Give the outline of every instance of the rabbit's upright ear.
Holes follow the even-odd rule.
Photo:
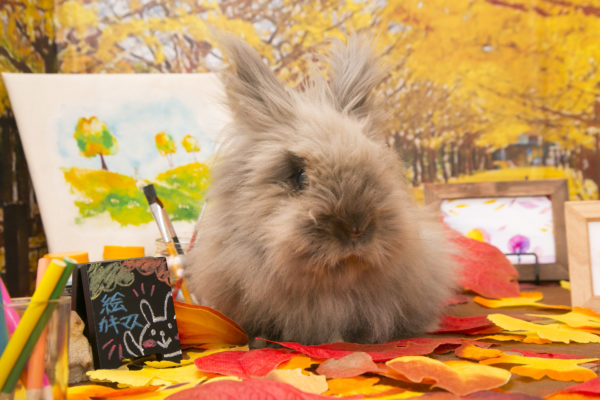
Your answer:
[[[227,74],[223,79],[225,85],[229,106],[236,121],[245,124],[255,129],[264,130],[279,124],[289,122],[293,115],[293,107],[291,97],[260,57],[257,52],[244,42],[224,32],[212,32],[215,38],[224,54],[234,68],[234,73]]]
[[[360,118],[371,113],[372,103],[370,96],[371,91],[377,86],[384,76],[384,72],[378,64],[380,58],[374,53],[373,43],[368,37],[354,35],[348,39],[347,45],[338,40],[333,43],[332,52],[328,58],[331,71],[330,89],[332,93],[334,104],[338,110],[356,115]]]

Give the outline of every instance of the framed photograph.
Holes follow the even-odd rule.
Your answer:
[[[519,271],[519,281],[555,280],[568,279],[568,264],[565,233],[564,204],[568,199],[568,188],[566,179],[551,179],[547,180],[461,183],[445,184],[425,184],[425,202],[438,207],[446,224],[466,236],[492,244],[501,250]]]
[[[566,230],[571,291],[571,305],[590,308],[600,311],[600,201],[575,201],[565,203]]]

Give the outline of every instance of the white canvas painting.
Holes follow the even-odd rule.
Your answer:
[[[588,223],[588,231],[591,266],[592,277],[593,287],[593,294],[596,296],[600,296],[600,221],[592,221]]]
[[[208,183],[210,166],[215,153],[220,131],[230,118],[223,105],[223,90],[215,74],[21,74],[3,73],[3,77],[18,127],[39,205],[50,252],[87,251],[91,260],[100,260],[104,245],[127,245],[144,246],[148,256],[154,253],[158,231],[141,188],[152,183],[180,238],[190,235],[203,203],[203,197]]]
[[[469,237],[492,244],[504,253],[536,253],[539,263],[556,263],[556,256],[553,221],[552,204],[551,199],[546,196],[529,196],[527,197],[470,198],[442,201],[441,207],[444,221],[452,228]],[[515,264],[530,264],[535,262],[535,256],[509,256],[510,261]]]

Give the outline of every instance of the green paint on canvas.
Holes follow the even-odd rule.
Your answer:
[[[105,213],[114,221],[123,226],[132,225],[141,225],[152,221],[146,198],[133,177],[128,176],[114,172],[73,167],[63,169],[64,178],[71,186],[73,192],[79,197],[74,203],[77,208],[81,223],[87,218],[95,217]],[[170,217],[174,221],[193,221],[197,219],[202,205],[202,199],[209,181],[209,168],[203,163],[196,162],[174,168],[160,174],[152,181],[144,181],[141,185],[153,184]]]

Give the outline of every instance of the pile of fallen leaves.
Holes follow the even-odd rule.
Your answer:
[[[559,343],[600,343],[600,315],[588,309],[543,304],[543,294],[536,292],[519,292],[515,269],[500,252],[490,246],[464,238],[454,237],[468,252],[461,256],[464,269],[463,287],[479,295],[474,297],[460,296],[450,304],[472,301],[486,308],[522,307],[553,310],[553,314],[530,313],[517,317],[495,312],[485,315],[469,317],[445,316],[438,330],[425,337],[400,340],[382,344],[337,343],[314,346],[306,346],[291,342],[265,342],[269,347],[251,350],[247,346],[233,345],[247,341],[242,330],[225,317],[204,307],[175,306],[182,344],[189,346],[203,346],[203,350],[187,349],[184,360],[178,364],[162,361],[147,361],[142,369],[97,370],[87,373],[93,382],[111,382],[112,388],[98,383],[69,388],[68,399],[80,400],[118,397],[122,399],[254,399],[395,399],[417,397],[447,399],[533,399],[538,397],[503,390],[516,375],[533,380],[548,379],[575,383],[557,392],[546,395],[546,399],[600,399],[600,381],[594,370],[599,360],[592,355],[588,358],[559,353],[516,350],[506,351],[494,348],[498,342],[516,342],[542,344]]]

